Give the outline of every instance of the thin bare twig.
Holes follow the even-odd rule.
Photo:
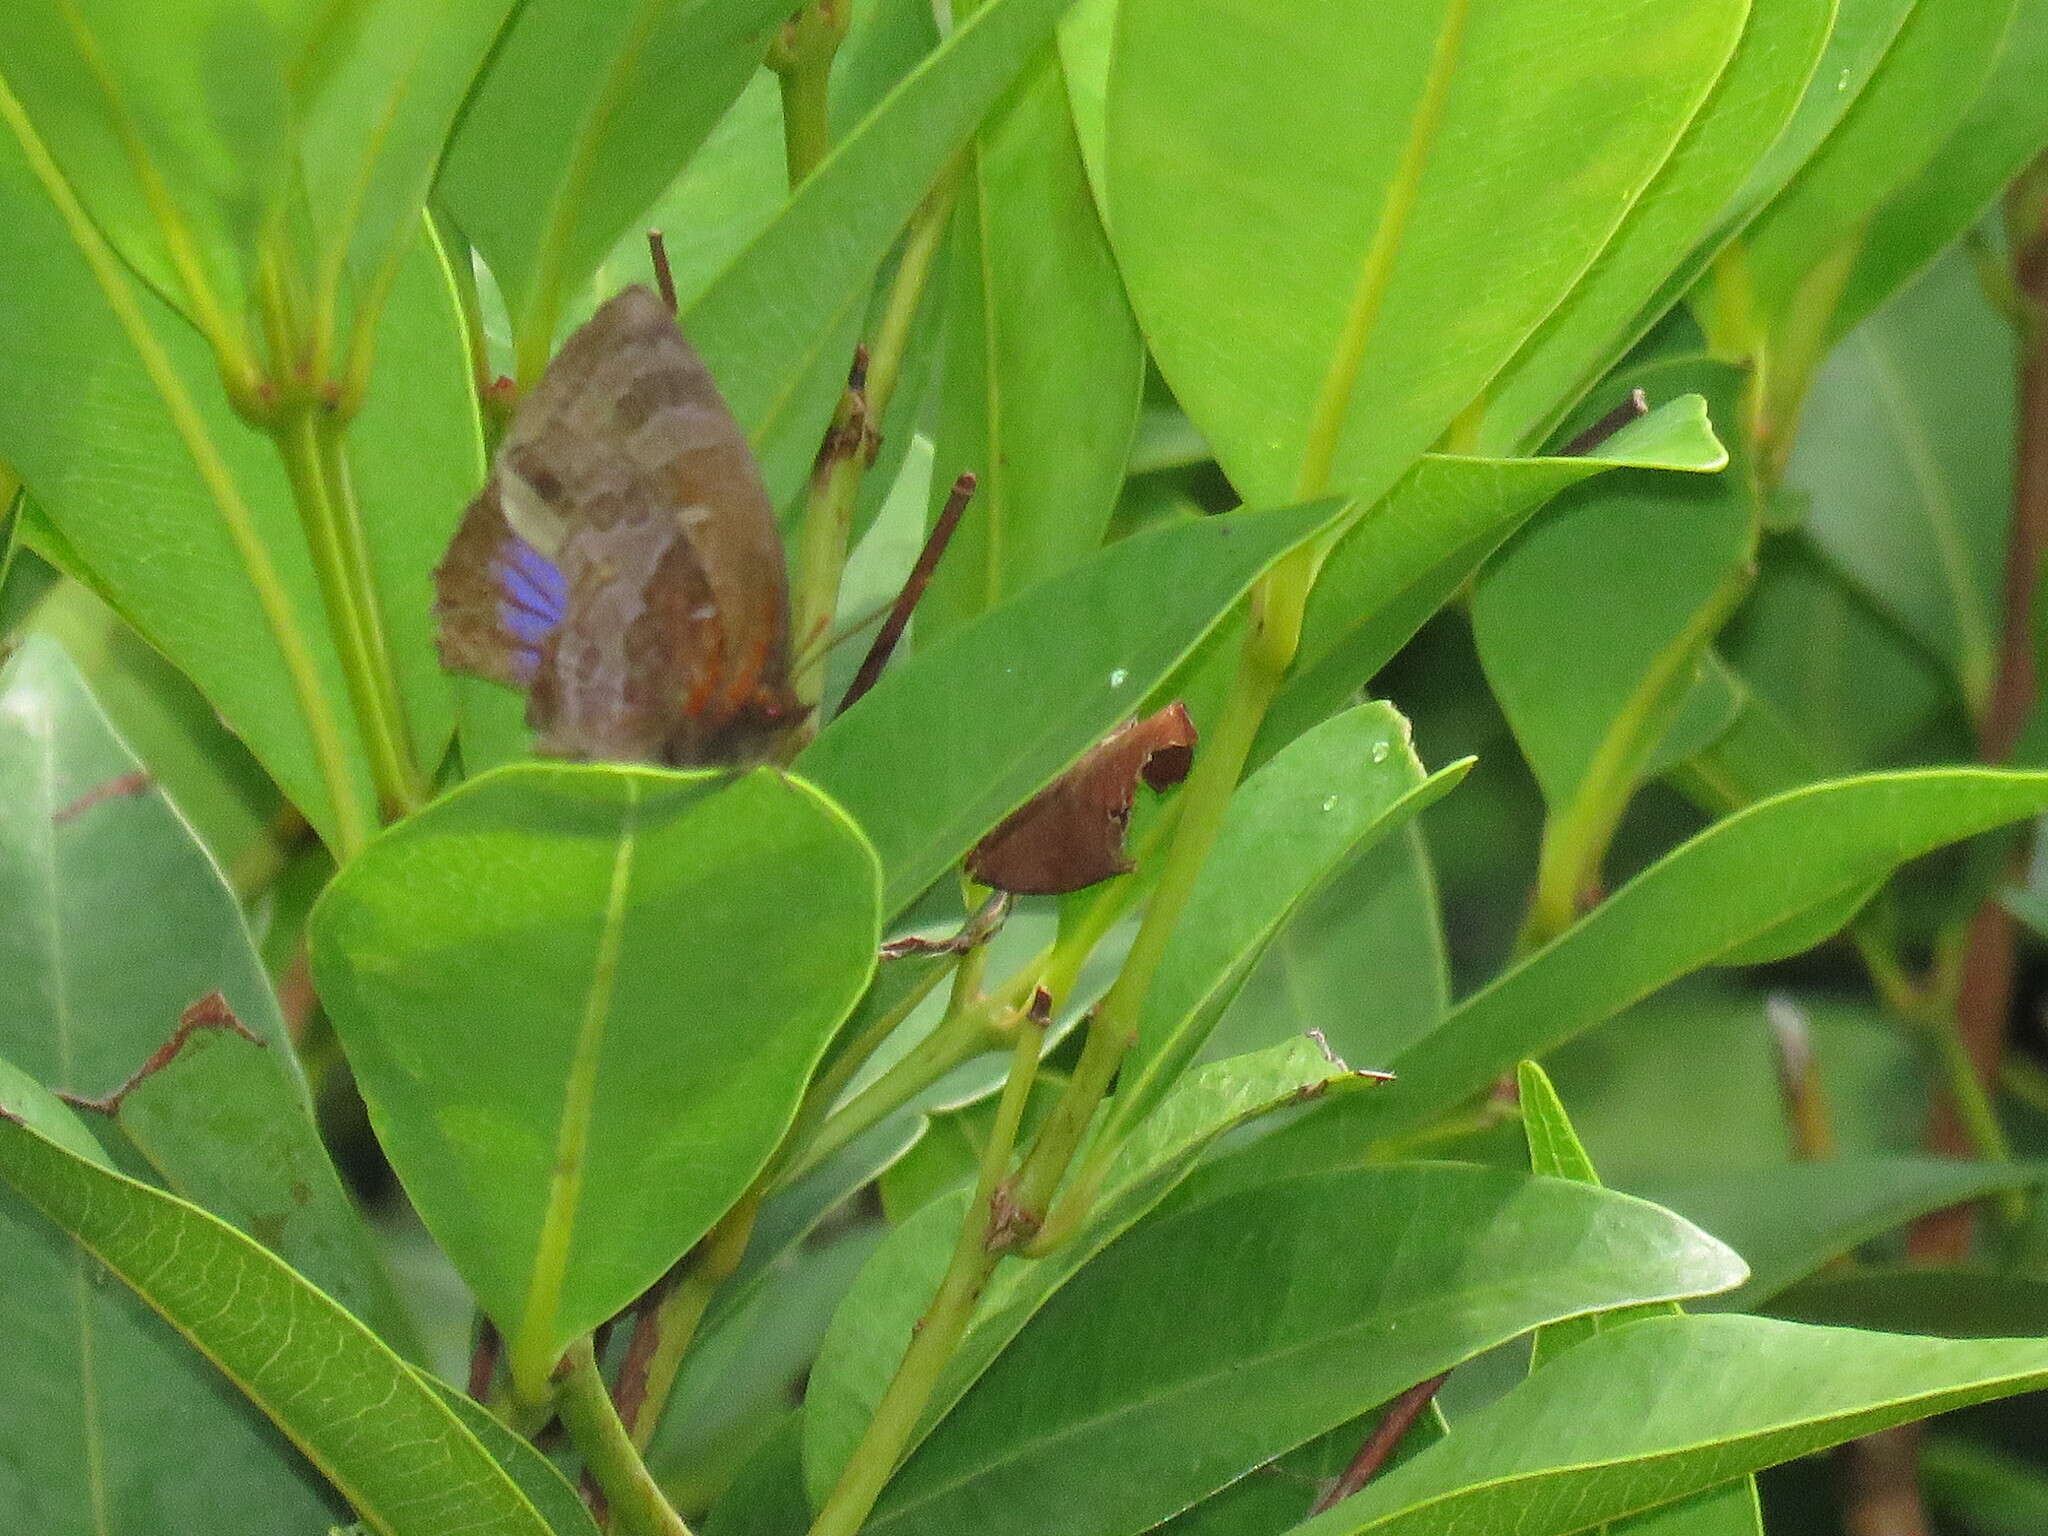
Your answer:
[[[1446,1381],[1450,1372],[1444,1372],[1415,1385],[1395,1398],[1341,1475],[1310,1507],[1309,1516],[1322,1513],[1361,1490],[1380,1471]]]

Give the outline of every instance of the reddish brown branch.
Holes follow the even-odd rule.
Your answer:
[[[1357,1493],[1378,1474],[1450,1375],[1447,1371],[1415,1385],[1395,1398],[1342,1474],[1312,1505],[1309,1515],[1319,1514]]]
[[[66,805],[52,812],[52,824],[62,825],[71,822],[105,801],[142,795],[153,786],[154,781],[147,771],[136,768],[94,786]]]
[[[972,472],[960,474],[910,573],[840,703],[839,710],[843,712],[873,687],[893,652],[959,524],[978,482]]]
[[[1647,414],[1650,409],[1645,392],[1639,388],[1632,388],[1623,402],[1606,413],[1560,448],[1554,455],[1560,457],[1586,456],[1597,449],[1622,429]]]
[[[168,1039],[112,1093],[96,1098],[60,1091],[57,1096],[72,1107],[112,1116],[117,1113],[123,1101],[149,1078],[166,1068],[180,1053],[191,1038],[201,1030],[218,1030],[237,1035],[259,1048],[265,1043],[238,1020],[221,994],[217,990],[189,1006]]]

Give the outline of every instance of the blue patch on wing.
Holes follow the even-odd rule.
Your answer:
[[[538,669],[541,647],[566,616],[567,583],[557,566],[516,535],[505,541],[491,570],[501,595],[499,614],[505,629],[518,643],[513,655],[514,667],[522,679],[529,682]]]

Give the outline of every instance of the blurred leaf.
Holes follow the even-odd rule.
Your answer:
[[[1272,512],[1242,512],[1161,528],[1120,541],[1077,568],[1025,592],[890,671],[856,708],[834,721],[799,758],[798,766],[848,808],[878,849],[885,874],[884,917],[893,918],[989,830],[1132,712],[1273,561],[1346,514],[1342,503],[1326,501]],[[903,774],[910,763],[919,768],[919,793],[903,794]]]
[[[1327,1106],[1281,1135],[1306,1154],[1320,1144],[1368,1145],[1415,1132],[1525,1058],[1538,1056],[1659,988],[1802,913],[1856,890],[1920,853],[2048,810],[2048,774],[1978,769],[1955,769],[1872,775],[1818,784],[1764,800],[1717,822],[1636,877],[1573,927],[1455,1008],[1439,1029],[1393,1061],[1398,1080],[1368,1100]]]
[[[1596,1308],[1720,1289],[1742,1273],[1733,1255],[1679,1219],[1620,1195],[1515,1173],[1445,1165],[1411,1165],[1310,1176],[1253,1189],[1142,1226],[1105,1253],[1064,1288],[903,1467],[865,1529],[874,1532],[1075,1532],[1077,1536],[1127,1536],[1143,1530],[1265,1460],[1534,1325]],[[1185,1284],[1189,1254],[1207,1255],[1204,1285]]]
[[[1170,1194],[1208,1144],[1241,1124],[1288,1104],[1369,1087],[1308,1040],[1297,1038],[1281,1046],[1197,1068],[1185,1076],[1116,1152],[1089,1220],[1071,1240],[1041,1260],[1007,1260],[997,1269],[979,1304],[973,1324],[924,1413],[920,1437],[944,1416],[1055,1293],[1092,1259]],[[889,1238],[856,1282],[826,1336],[806,1392],[804,1459],[808,1485],[822,1498],[856,1445],[944,1270],[965,1210],[967,1191],[924,1206]]]
[[[1470,766],[1469,759],[1428,777],[1413,748],[1408,723],[1388,704],[1377,702],[1357,706],[1303,735],[1245,781],[1235,794],[1138,1012],[1138,1038],[1119,1068],[1114,1111],[1106,1134],[1125,1134],[1148,1113],[1192,1060],[1276,932],[1343,865],[1453,788]]]
[[[1870,1264],[1839,1273],[1813,1276],[1778,1295],[1771,1303],[1772,1313],[1799,1321],[1831,1326],[1959,1338],[1993,1338],[2048,1335],[2048,1283],[2038,1278],[1974,1267],[1889,1265]]]
[[[920,644],[957,627],[1033,582],[1069,568],[1101,544],[1129,453],[1144,374],[1144,351],[1089,190],[1075,138],[1060,51],[1050,43],[965,150],[946,325],[947,345],[935,436],[935,514],[955,473],[971,470],[979,477],[974,500],[917,613]]]
[[[1757,1311],[1788,1287],[1863,1244],[1922,1215],[1999,1191],[2031,1186],[2044,1178],[2043,1169],[1907,1157],[1857,1157],[1785,1164],[1767,1169],[1667,1183],[1635,1191],[1699,1224],[1740,1252],[1752,1270],[1748,1283],[1706,1305],[1714,1310]]]
[[[1767,328],[1783,328],[1801,299],[1801,288],[1825,259],[1861,240],[1864,222],[1895,192],[1920,173],[1963,120],[1995,60],[2016,0],[1988,0],[1962,5],[1919,2],[1905,20],[1879,66],[1836,127],[1744,235],[1742,264],[1760,317]],[[1838,289],[1824,296],[1830,310]]]
[[[1318,1030],[1338,1057],[1368,1068],[1388,1059],[1434,1027],[1449,1006],[1449,980],[1435,878],[1420,827],[1412,824],[1362,852],[1287,918],[1208,1038],[1202,1059],[1215,1059],[1254,1050],[1311,1029]]]
[[[1988,701],[1999,638],[2005,541],[2010,512],[2014,432],[2013,371],[2016,366],[2011,328],[1987,304],[1968,257],[1957,251],[1840,344],[1822,370],[1811,394],[1787,479],[1813,498],[1806,525],[1817,546],[1891,618],[1943,663],[1974,713]]]
[[[853,338],[875,277],[904,224],[982,117],[1046,42],[1066,0],[987,0],[926,58],[838,145],[769,224],[684,311],[683,322],[748,434],[776,504],[786,503],[807,476],[852,359]]]
[[[803,1480],[801,1460],[801,1417],[793,1415],[753,1456],[697,1528],[706,1536],[805,1536],[813,1519]]]
[[[569,295],[579,290],[621,233],[650,207],[759,67],[771,33],[789,9],[775,0],[526,0],[499,44],[462,117],[441,169],[438,197],[490,268],[510,312],[519,380],[529,387],[550,355]]]
[[[1442,607],[1529,516],[1566,488],[1616,466],[1708,472],[1722,468],[1728,457],[1707,423],[1704,401],[1682,397],[1623,429],[1590,456],[1528,460],[1485,460],[1427,455],[1379,502],[1340,536],[1322,565],[1309,601],[1294,665],[1264,724],[1252,757],[1255,763],[1334,711],[1368,681]]]
[[[1766,540],[1759,577],[1749,599],[1722,636],[1723,650],[1738,675],[1744,696],[1736,729],[1713,746],[1750,799],[1833,773],[1896,765],[1944,715],[1961,721],[1960,697],[1938,663],[1822,557],[1804,535]]]
[[[1752,4],[1735,53],[1671,153],[1591,267],[1488,387],[1486,408],[1473,450],[1504,455],[1534,450],[1560,418],[1670,306],[1649,297],[1697,270],[1718,243],[1704,237],[1786,126],[1811,79],[1834,20],[1835,0],[1795,0],[1791,3]]]
[[[1933,1435],[1921,1446],[1919,1475],[1929,1504],[1938,1512],[1955,1517],[1980,1536],[2031,1536],[2048,1526],[2048,1476],[2027,1460],[1957,1438]]]
[[[1512,1521],[1519,1536],[1562,1536],[1897,1423],[2032,1388],[2048,1379],[2048,1343],[2027,1339],[1968,1342],[1866,1335],[1739,1316],[1651,1318],[1588,1341],[1482,1410],[1461,1419],[1456,1433],[1333,1510],[1296,1528],[1301,1536],[1401,1536]]]
[[[428,1225],[506,1335],[520,1392],[538,1399],[564,1343],[624,1308],[695,1242],[742,1192],[773,1150],[829,1037],[867,983],[877,942],[873,856],[841,811],[800,781],[765,769],[745,775],[532,764],[503,768],[470,783],[385,834],[330,885],[311,921],[315,974],[387,1153]]]
[[[525,1496],[426,1383],[357,1320],[263,1248],[200,1209],[120,1175],[87,1150],[91,1138],[47,1128],[64,1109],[9,1067],[0,1076],[0,1178],[122,1280],[257,1403],[326,1476],[373,1529],[388,1536],[549,1536],[548,1527]],[[312,1515],[295,1518],[310,1529]]]
[[[121,1104],[117,1129],[152,1176],[180,1195],[202,1203],[271,1248],[402,1349],[412,1332],[320,1139],[294,1049],[236,901],[187,825],[121,743],[59,648],[45,636],[29,636],[0,675],[0,969],[11,981],[0,1000],[0,1052],[56,1090],[97,1098],[118,1088],[168,1041],[186,1008],[217,991],[265,1048],[220,1035],[197,1040]]]
[[[1608,0],[1575,8],[1567,27],[1554,7],[1528,0],[1474,6],[1455,0],[1391,11],[1330,1],[1281,9],[1249,0],[1123,0],[1108,97],[1110,230],[1132,298],[1161,369],[1244,499],[1259,504],[1346,488],[1374,500],[1436,439],[1583,276],[1668,156],[1730,57],[1748,7],[1735,0],[1650,9]],[[1473,198],[1472,187],[1522,188],[1519,194]]]
[[[1832,323],[1836,334],[1845,333],[1879,308],[1971,225],[2048,141],[2048,95],[2038,87],[2048,72],[2048,5],[2041,0],[2018,0],[1991,74],[1961,124],[1916,177],[1895,192],[1873,218]]]

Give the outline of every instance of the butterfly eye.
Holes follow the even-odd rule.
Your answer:
[[[541,647],[566,616],[567,583],[558,567],[519,537],[507,538],[491,568],[501,594],[500,616],[507,631],[515,637],[519,647],[514,656],[514,667],[523,680],[530,681],[538,667]]]

